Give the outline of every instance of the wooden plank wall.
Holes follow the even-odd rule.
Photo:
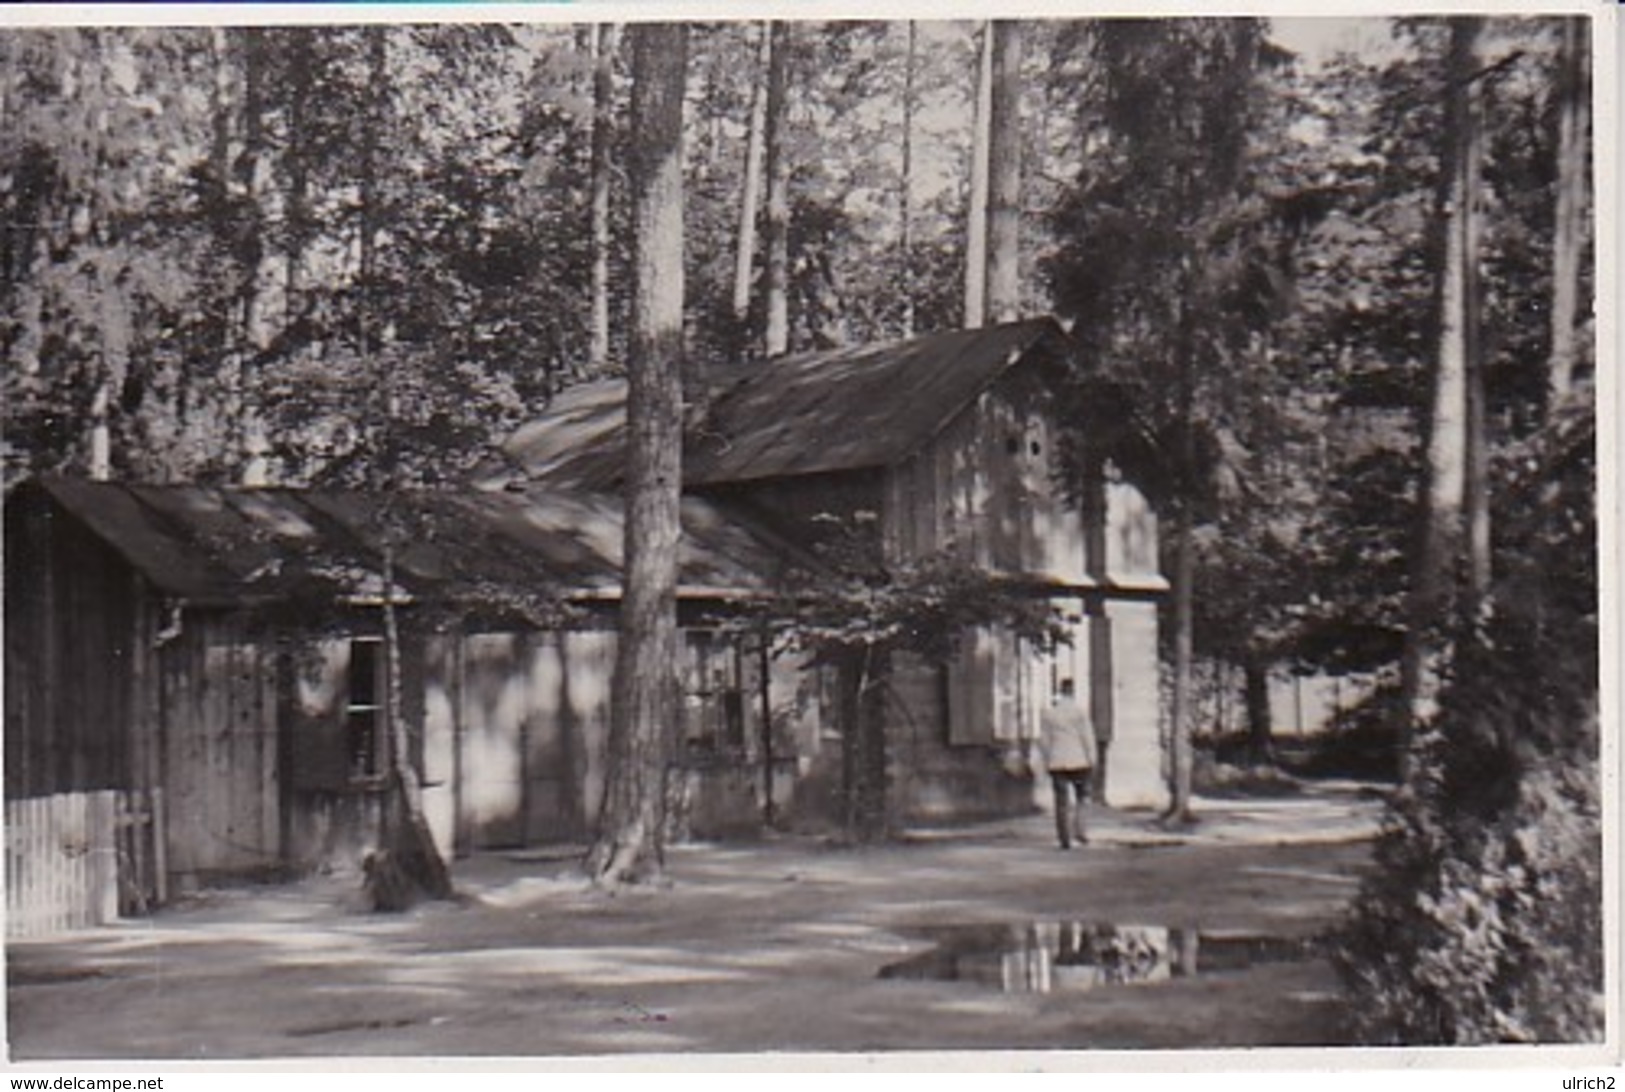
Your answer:
[[[8,800],[5,805],[6,935],[17,939],[92,927],[123,916],[146,914],[167,900],[163,792],[101,790]]]
[[[162,788],[117,793],[113,819],[119,878],[118,887],[118,911],[121,916],[143,915],[166,902],[168,897],[168,851],[165,821],[165,798]]]
[[[885,485],[887,546],[893,558],[915,558],[949,550],[967,562],[998,571],[1042,574],[1073,582],[1083,579],[1084,565],[1081,517],[1065,498],[1058,472],[1053,402],[1031,371],[1016,371],[960,414],[925,449],[888,472]]]
[[[1153,601],[1112,600],[1105,606],[1110,625],[1112,663],[1112,730],[1106,763],[1105,790],[1106,802],[1117,807],[1163,807],[1167,800],[1167,788],[1163,773],[1164,752],[1160,732],[1159,688],[1155,684],[1158,667],[1158,604]]]
[[[442,857],[449,861],[459,849],[457,840],[458,738],[458,710],[461,699],[461,669],[458,639],[448,636],[431,636],[423,641],[422,692],[423,738],[421,771],[425,817]]]
[[[183,634],[166,646],[161,659],[167,721],[165,742],[172,872],[190,876],[248,872],[280,866],[282,860],[278,742],[277,653],[269,639],[258,640],[246,631],[239,616],[199,614],[186,617]]]
[[[534,843],[588,838],[601,804],[605,780],[612,683],[617,640],[613,632],[587,629],[553,635],[533,648],[530,752],[527,757],[527,839]]]
[[[137,625],[141,586],[123,560],[42,498],[38,506],[15,512],[17,527],[7,526],[5,731],[7,793],[18,797],[125,787],[141,783],[134,734],[148,725],[139,718],[132,679],[150,657],[150,646]]]
[[[464,641],[464,655],[460,743],[459,819],[471,849],[522,845],[525,724],[529,696],[527,680],[518,675],[522,640],[515,634],[473,634]]]
[[[5,805],[6,935],[11,938],[32,937],[93,926],[113,920],[118,916],[118,861],[115,828],[118,794],[112,791],[80,792],[8,800]]]
[[[1160,569],[1155,515],[1143,493],[1131,483],[1119,479],[1109,481],[1106,488],[1107,523],[1106,562],[1107,573],[1118,582],[1131,583],[1160,578]]]
[[[931,822],[1022,814],[1034,808],[1035,777],[1022,744],[1016,740],[996,740],[989,736],[972,746],[952,742],[947,730],[949,710],[943,708],[944,697],[952,708],[951,674],[946,678],[936,666],[910,656],[895,657],[888,706],[888,772],[892,785],[893,811],[903,822]],[[984,684],[980,693],[991,697],[992,687]]]
[[[610,631],[572,631],[560,634],[474,634],[463,639],[459,692],[456,758],[458,843],[470,849],[577,840],[588,833],[602,797],[615,638]]]
[[[1037,734],[1037,715],[1047,697],[1050,671],[1047,658],[1005,626],[980,626],[963,633],[958,653],[948,663],[949,681],[948,742],[962,746],[1033,739]]]

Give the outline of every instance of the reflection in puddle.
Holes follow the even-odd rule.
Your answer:
[[[933,950],[881,968],[880,979],[964,981],[995,987],[1006,993],[1043,993],[1073,991],[1243,969],[1264,963],[1304,961],[1315,957],[1321,949],[1315,938],[1288,938],[1254,934],[1232,934],[1152,926],[1049,921],[1014,925],[962,925],[921,928],[919,933],[937,942]]]

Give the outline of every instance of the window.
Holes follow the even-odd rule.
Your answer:
[[[344,721],[344,735],[348,775],[350,781],[366,781],[381,776],[381,729],[384,718],[384,677],[383,642],[376,638],[361,638],[350,641],[347,698]]]
[[[743,673],[739,650],[734,643],[705,630],[688,630],[685,639],[687,658],[684,674],[684,741],[691,752],[743,751],[746,747],[745,704],[742,683]]]

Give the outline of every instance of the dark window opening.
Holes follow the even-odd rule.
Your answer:
[[[357,639],[351,641],[348,680],[348,698],[345,714],[345,739],[348,773],[352,782],[376,779],[381,774],[380,733],[383,712],[382,691],[382,642],[376,639]]]
[[[722,697],[723,715],[723,731],[725,746],[733,750],[743,750],[745,746],[744,711],[743,693],[738,689],[732,689],[725,692]]]
[[[686,634],[687,664],[685,670],[684,741],[689,753],[702,754],[723,752],[742,753],[748,748],[743,668],[738,647],[708,631],[692,630]]]

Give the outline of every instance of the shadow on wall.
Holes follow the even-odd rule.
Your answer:
[[[479,635],[465,644],[457,794],[461,843],[473,849],[579,840],[588,832],[602,796],[614,643],[613,634],[597,632],[532,635]]]

